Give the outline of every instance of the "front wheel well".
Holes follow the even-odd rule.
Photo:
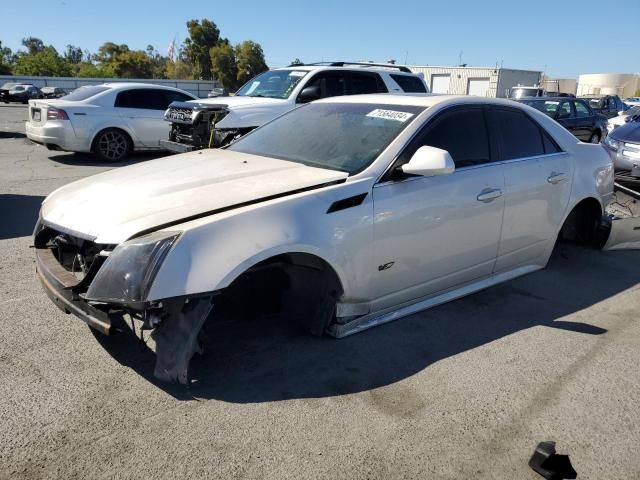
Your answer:
[[[589,197],[577,203],[567,217],[559,233],[558,239],[564,242],[575,243],[588,246],[598,246],[601,240],[600,229],[603,214],[601,205],[595,198]]]
[[[298,252],[292,252],[271,257],[256,264],[243,272],[227,287],[223,289],[215,300],[217,313],[226,319],[254,319],[260,317],[281,314],[315,335],[321,335],[335,317],[336,303],[343,293],[343,287],[335,270],[323,259],[313,254]]]

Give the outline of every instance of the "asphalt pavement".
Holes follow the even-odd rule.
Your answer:
[[[193,362],[194,383],[189,388],[162,384],[152,379],[154,356],[128,331],[105,338],[56,308],[44,294],[36,277],[30,236],[42,199],[60,185],[125,164],[105,165],[88,155],[47,151],[24,137],[25,106],[0,105],[0,478],[84,478],[447,479],[538,479],[526,464],[538,442],[554,440],[560,453],[569,455],[579,479],[640,479],[640,252],[604,252],[562,245],[546,269],[440,307],[341,340],[309,337],[281,318],[222,325],[213,333],[207,351]],[[126,164],[154,160],[152,155],[137,155]]]

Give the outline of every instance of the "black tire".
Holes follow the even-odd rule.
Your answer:
[[[599,144],[601,140],[601,136],[599,132],[595,131],[597,132],[592,133],[592,134],[589,140],[589,143],[595,144]]]
[[[130,153],[132,149],[132,143],[130,138],[126,132],[116,128],[110,128],[99,132],[94,141],[93,147],[93,151],[102,161],[109,162],[118,162],[124,160]]]

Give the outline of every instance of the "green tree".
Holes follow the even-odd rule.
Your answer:
[[[234,48],[227,42],[220,42],[218,45],[210,49],[210,54],[212,66],[212,72],[214,76],[222,85],[228,91],[235,91],[238,87],[237,73],[238,73],[236,57]]]
[[[112,63],[117,55],[129,51],[129,47],[125,44],[121,44],[119,45],[112,42],[106,42],[101,46],[100,46],[97,53],[93,55],[93,60],[94,60],[102,64],[107,64]]]
[[[0,75],[6,75],[11,74],[12,69],[14,61],[15,60],[11,50],[9,47],[3,47],[0,40]]]
[[[210,49],[216,46],[220,40],[219,36],[220,32],[215,23],[207,19],[200,20],[191,20],[187,22],[187,26],[189,37],[184,40],[183,49],[186,59],[192,64],[200,79],[208,80],[212,78]]]
[[[167,78],[167,69],[169,61],[169,58],[161,55],[152,45],[148,45],[146,49],[146,53],[149,60],[151,62],[152,78],[163,79]]]
[[[22,38],[22,45],[27,48],[27,53],[32,55],[38,53],[43,52],[46,48],[42,40],[36,37],[30,37]]]
[[[289,66],[297,66],[304,65],[304,61],[303,63],[299,58],[295,58],[290,64]]]
[[[153,71],[151,62],[144,51],[140,50],[132,51],[129,50],[116,55],[113,62],[114,70],[117,76],[123,78],[152,78],[152,73]]]
[[[237,70],[237,79],[239,84],[242,85],[255,76],[269,69],[266,64],[262,48],[259,44],[252,41],[245,41],[236,46]]]
[[[63,55],[64,59],[69,63],[75,65],[81,63],[83,60],[84,54],[82,49],[83,48],[71,45],[67,45],[65,51]]]
[[[41,51],[34,53],[28,53],[20,55],[16,61],[15,72],[18,75],[43,76],[71,76],[73,72],[70,67],[52,46],[48,46]]]
[[[84,62],[78,65],[78,69],[76,75],[80,77],[89,78],[107,78],[114,77],[115,73],[112,65],[96,65],[92,63],[88,62]]]

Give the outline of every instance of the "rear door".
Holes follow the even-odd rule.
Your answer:
[[[118,93],[114,105],[118,114],[126,123],[132,131],[134,136],[142,147],[152,149],[159,148],[159,140],[169,137],[170,123],[163,120],[163,113],[171,102],[177,100],[184,101],[193,99],[179,92],[160,89],[140,88],[122,91]]]
[[[562,151],[549,135],[527,114],[521,110],[513,108],[490,106],[492,131],[498,134],[499,156],[504,166],[505,186],[505,207],[500,244],[496,266],[496,272],[507,270],[523,265],[542,265],[546,260],[545,255],[550,242],[555,242],[556,235],[564,216],[570,198],[573,164],[569,155]]]
[[[496,258],[504,207],[502,195],[504,184],[502,165],[493,163],[483,106],[475,105],[448,109],[430,121],[400,155],[394,167],[398,167],[407,162],[420,146],[429,145],[449,151],[456,165],[455,172],[448,175],[429,177],[416,176],[395,178],[391,176],[384,177],[373,189],[374,209],[374,253],[377,270],[374,275],[375,296],[379,299],[375,309],[383,308],[444,290],[492,274]]]

